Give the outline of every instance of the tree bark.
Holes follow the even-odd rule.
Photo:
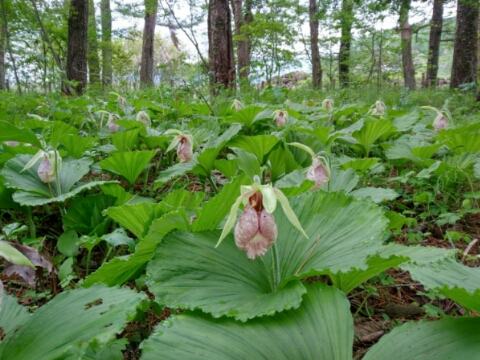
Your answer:
[[[411,37],[412,31],[411,27],[409,23],[409,12],[411,4],[411,0],[403,0],[401,5],[400,12],[399,23],[401,27],[402,60],[404,79],[405,87],[410,90],[414,90],[416,86],[415,81],[415,71],[413,61],[412,52],[412,48]]]
[[[5,45],[8,51],[10,58],[10,59],[14,73],[16,83],[18,92],[21,97],[22,93],[22,89],[16,65],[15,59],[13,55],[10,41],[10,37],[8,27],[6,11],[4,0],[0,0],[1,7],[2,11],[3,28],[5,37]],[[7,91],[9,91],[9,85],[8,80],[6,84]]]
[[[455,37],[454,49],[450,88],[455,88],[462,84],[467,83],[476,82],[477,50],[477,34],[478,28],[479,6],[478,0],[459,0],[457,4],[457,25]]]
[[[243,80],[248,81],[251,59],[251,42],[249,34],[245,30],[244,25],[252,22],[253,19],[251,7],[251,0],[246,0],[245,5],[246,5],[245,12],[244,12],[242,0],[231,0],[235,24],[235,34],[238,38],[236,42],[238,65],[237,63],[239,77]]]
[[[6,75],[5,70],[5,51],[6,35],[5,26],[3,18],[3,16],[0,16],[0,90],[5,90],[5,79]]]
[[[111,85],[113,81],[112,58],[112,17],[110,4],[110,0],[101,0],[101,16],[102,42],[101,46],[102,52],[102,83],[105,85]]]
[[[311,52],[312,70],[312,85],[314,89],[321,89],[322,83],[322,71],[321,62],[318,43],[318,37],[319,21],[317,17],[317,11],[316,0],[310,0],[309,7],[310,31]]]
[[[152,85],[153,83],[154,47],[154,39],[158,4],[157,0],[145,0],[145,19],[143,35],[143,40],[141,61],[140,74],[140,82],[141,86]]]
[[[210,77],[210,83],[212,87],[212,91],[215,92],[215,86],[220,85],[226,89],[235,89],[235,66],[231,25],[231,16],[228,4],[228,0],[210,0],[208,18],[209,59]]]
[[[427,65],[426,87],[436,87],[437,85],[438,66],[439,60],[439,52],[442,32],[443,20],[443,10],[444,0],[434,0],[433,7],[433,12],[430,27],[429,50]]]
[[[87,44],[88,22],[88,0],[71,0],[69,11],[68,24],[68,33],[67,56],[66,68],[67,80],[77,82],[73,87],[77,94],[81,94],[83,91],[87,83]],[[66,89],[67,93],[71,93],[71,89]]]
[[[100,82],[100,62],[98,52],[98,47],[96,26],[95,7],[93,0],[89,0],[89,8],[88,31],[88,40],[87,57],[89,72],[89,80],[91,84]]]
[[[342,0],[341,21],[341,34],[339,54],[339,83],[341,87],[349,87],[349,76],[351,39],[352,37],[351,33],[353,24],[354,17],[353,10],[353,4],[352,0]]]

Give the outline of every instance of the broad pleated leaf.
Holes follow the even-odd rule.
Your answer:
[[[262,112],[263,108],[255,106],[249,106],[237,112],[236,112],[231,116],[226,119],[226,122],[235,122],[240,123],[248,129],[250,129],[256,120],[256,116],[261,112]],[[271,116],[271,111],[270,114]]]
[[[80,158],[84,155],[86,150],[91,148],[98,139],[96,138],[83,137],[71,134],[64,137],[60,138],[60,142],[65,148],[72,157],[76,158]]]
[[[12,295],[8,295],[7,293],[3,291],[3,287],[1,285],[2,290],[3,300],[0,305],[0,326],[3,330],[3,333],[8,337],[3,341],[8,341],[8,338],[12,336],[15,331],[30,318],[31,315],[28,311],[26,307],[19,305],[16,297]]]
[[[130,151],[132,152],[124,151],[115,153],[110,157],[99,162],[103,170],[104,169],[111,171],[123,177],[132,185],[145,167],[156,154],[156,150],[152,150],[148,151]]]
[[[42,148],[40,141],[37,137],[34,132],[29,129],[25,128],[18,128],[12,124],[8,122],[4,121],[0,121],[0,142],[7,141],[16,141],[26,143],[30,143],[38,148]]]
[[[411,152],[415,157],[423,159],[430,159],[442,145],[440,144],[434,144],[434,145],[419,147],[412,148]]]
[[[344,191],[348,193],[353,190],[359,181],[359,177],[356,173],[354,169],[350,168],[345,171],[341,170],[337,170],[336,168],[332,167],[330,181],[322,187],[322,190],[331,192],[336,191]]]
[[[68,124],[61,121],[55,121],[53,124],[52,130],[50,136],[50,144],[53,149],[56,149],[59,143],[61,143],[61,140],[66,138],[70,136],[71,135],[75,134],[79,131],[76,128]]]
[[[264,317],[243,323],[237,322],[231,319],[214,319],[198,312],[180,314],[159,324],[151,337],[142,344],[142,359],[149,360],[157,359],[159,353],[165,359],[207,359],[212,360],[235,359],[265,359],[290,360],[294,359],[331,360],[348,360],[352,359],[353,325],[349,303],[344,294],[332,287],[318,283],[305,286],[308,290],[299,309],[285,311],[273,317]]]
[[[197,158],[198,154],[194,153],[192,159],[188,162],[184,163],[180,162],[172,166],[161,172],[159,176],[155,181],[155,189],[161,186],[165,183],[179,176],[183,175],[188,172],[192,171],[192,170],[198,163]]]
[[[450,258],[442,260],[428,263],[420,266],[413,264],[406,263],[399,266],[404,270],[409,271],[413,279],[422,283],[426,289],[434,289],[440,292],[462,305],[471,310],[480,311],[480,268],[474,268],[468,267]]]
[[[163,242],[158,246],[154,257],[149,264],[147,271],[150,277],[150,290],[156,295],[159,302],[172,307],[199,308],[216,316],[227,315],[243,320],[297,306],[301,299],[302,289],[296,278],[328,273],[347,272],[353,268],[367,268],[367,257],[375,254],[381,243],[387,221],[376,206],[341,193],[329,193],[317,192],[290,199],[290,203],[302,226],[310,238],[306,239],[288,220],[279,206],[274,214],[278,228],[278,236],[276,244],[278,248],[280,274],[279,285],[275,291],[272,257],[273,248],[264,256],[251,261],[234,243],[233,234],[229,234],[218,248],[213,248],[220,237],[220,231],[193,233],[174,232],[166,236]]]
[[[417,323],[411,322],[405,324],[394,328],[390,333],[382,337],[378,344],[375,344],[365,356],[363,360],[375,360],[379,359],[400,360],[408,359],[423,360],[478,359],[480,352],[480,318],[476,317],[456,317],[454,318],[447,318],[432,322],[422,321]]]
[[[62,219],[65,228],[69,229],[73,229],[85,235],[89,235],[98,226],[106,220],[102,212],[109,207],[114,205],[116,200],[114,197],[102,194],[78,199],[73,202]],[[100,236],[104,234],[98,232],[96,235]]]
[[[480,179],[480,158],[478,158],[473,168],[474,170],[474,175],[475,177]]]
[[[112,143],[115,148],[119,151],[125,151],[129,152],[132,151],[139,141],[139,129],[130,129],[132,130],[118,132],[112,135]]]
[[[227,146],[233,148],[240,148],[245,150],[255,155],[258,159],[259,163],[263,165],[269,152],[275,147],[279,141],[275,136],[271,135],[259,135],[257,136],[239,136],[233,139],[227,143]]]
[[[227,159],[218,159],[214,161],[213,167],[221,172],[224,176],[230,180],[237,174],[238,164],[238,160],[236,159],[229,160]]]
[[[480,151],[480,134],[456,134],[444,142],[444,144],[451,149],[454,153],[458,155],[462,153],[467,152],[476,153]]]
[[[0,345],[0,358],[5,359],[42,359],[46,360],[62,358],[71,348],[76,350],[94,340],[100,345],[107,343],[110,339],[114,339],[116,334],[120,333],[125,323],[133,317],[139,304],[146,296],[126,288],[109,289],[104,286],[98,285],[89,289],[80,288],[69,292],[60,293],[51,301],[36,311],[16,332]]]
[[[364,126],[359,130],[353,132],[352,135],[362,146],[364,150],[364,155],[368,156],[371,147],[376,140],[383,136],[393,133],[397,128],[391,124],[390,120],[366,120]]]
[[[85,280],[83,286],[88,287],[97,282],[101,282],[109,286],[120,285],[131,279],[134,279],[140,276],[146,265],[151,259],[156,247],[162,240],[166,234],[174,229],[180,229],[186,231],[190,230],[190,223],[184,208],[176,211],[168,213],[162,217],[153,221],[150,227],[150,231],[146,238],[141,240],[138,244],[135,253],[126,259],[115,258],[103,265],[94,273]]]
[[[362,173],[362,174],[373,167],[380,159],[376,158],[366,158],[364,159],[358,159],[346,162],[341,165],[342,169],[345,170],[351,168],[358,172]]]
[[[392,189],[382,188],[369,187],[365,187],[351,192],[351,194],[359,198],[371,198],[375,203],[379,203],[386,200],[393,200],[399,196],[399,195],[396,191]]]
[[[301,194],[311,189],[314,184],[314,182],[306,179],[306,170],[296,170],[283,177],[275,183],[275,187],[279,189],[287,196],[296,196]],[[325,187],[328,185],[324,185]]]

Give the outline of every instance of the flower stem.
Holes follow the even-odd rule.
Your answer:
[[[274,243],[272,247],[273,261],[273,268],[274,288],[274,292],[276,292],[277,288],[280,283],[280,279],[281,277],[279,260],[278,251],[276,244]]]
[[[210,184],[215,194],[218,194],[218,190],[211,176],[211,174],[209,174],[207,178],[208,178]]]

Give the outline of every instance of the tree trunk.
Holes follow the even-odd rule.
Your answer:
[[[95,7],[93,0],[89,0],[89,8],[88,31],[88,43],[87,56],[89,72],[89,80],[91,84],[95,83],[100,82],[100,62],[98,54],[98,47],[96,26]]]
[[[414,90],[416,86],[415,81],[415,72],[412,55],[412,47],[411,38],[412,30],[409,24],[409,12],[411,4],[411,0],[403,0],[401,5],[400,12],[399,23],[401,27],[402,60],[404,79],[405,87],[410,90]]]
[[[3,16],[0,16],[0,90],[5,90],[5,75],[6,77],[5,70],[5,51],[6,35],[4,23],[3,18]]]
[[[101,0],[101,18],[102,40],[101,48],[102,50],[102,83],[105,85],[111,85],[113,80],[112,59],[112,17],[110,5],[110,0]]]
[[[15,59],[13,55],[11,46],[9,33],[7,21],[6,9],[5,5],[4,0],[0,0],[1,10],[2,14],[1,14],[3,22],[3,27],[5,39],[5,45],[8,51],[10,58],[11,64],[13,69],[18,92],[21,97],[22,93],[22,89],[16,65]],[[8,80],[6,84],[7,91],[9,91],[9,85]]]
[[[353,2],[350,0],[342,0],[341,23],[341,34],[339,54],[339,83],[341,87],[349,87],[349,76],[350,56],[351,40],[352,36],[351,34],[353,23],[354,18],[353,7]]]
[[[238,73],[240,78],[248,81],[250,67],[251,49],[251,44],[250,37],[243,27],[244,25],[252,22],[253,18],[251,10],[251,0],[247,0],[245,3],[246,7],[244,16],[243,1],[241,0],[231,0],[232,5],[235,25],[235,35],[239,38],[236,42],[237,47],[238,69]]]
[[[71,0],[69,11],[68,24],[68,33],[67,56],[66,68],[67,80],[76,82],[73,87],[77,94],[81,94],[83,91],[87,83],[87,44],[88,22],[88,0]],[[67,93],[71,93],[71,89],[67,89]]]
[[[443,10],[444,0],[434,0],[433,7],[433,12],[430,27],[429,50],[427,65],[426,87],[437,86],[438,65],[439,61],[439,53],[443,22]]]
[[[467,83],[476,82],[477,48],[477,37],[479,10],[479,2],[472,0],[460,0],[457,4],[457,23],[455,39],[450,88],[455,88],[462,84]]]
[[[157,0],[145,0],[145,19],[143,35],[143,39],[140,74],[140,82],[141,86],[149,85],[153,85],[154,49],[154,40],[156,21],[158,2]]]
[[[220,85],[226,88],[235,89],[235,66],[232,35],[230,10],[228,4],[228,0],[210,0],[208,18],[209,59],[210,75],[210,83],[212,87],[212,91],[215,92],[214,85]]]
[[[318,37],[319,21],[317,17],[317,11],[316,0],[310,0],[309,7],[310,31],[311,52],[312,70],[312,85],[314,89],[321,89],[322,83],[322,71],[321,62],[318,43]]]

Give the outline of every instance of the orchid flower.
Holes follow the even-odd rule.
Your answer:
[[[304,150],[312,156],[312,165],[308,168],[306,178],[314,182],[316,184],[309,190],[315,191],[321,188],[323,184],[327,183],[330,179],[331,174],[330,167],[326,158],[322,156],[315,154],[311,148],[305,145],[299,143],[294,142],[288,144]]]
[[[434,110],[437,114],[437,115],[433,123],[434,130],[438,132],[438,131],[443,129],[447,126],[449,125],[449,119],[439,110],[433,107],[429,106],[425,106],[421,107],[421,109]]]
[[[45,183],[50,183],[56,179],[57,171],[61,170],[62,164],[62,159],[57,151],[45,151],[41,150],[37,152],[21,171],[24,171],[30,168],[42,158],[43,159],[38,168],[37,173],[41,181]]]
[[[277,199],[281,204],[284,212],[290,222],[308,239],[307,235],[303,229],[298,219],[290,206],[287,198],[280,190],[273,188],[271,184],[263,185],[256,182],[249,186],[241,186],[241,194],[236,200],[230,209],[230,213],[216,247],[218,247],[234,226],[238,209],[242,203],[245,205],[244,210],[238,221],[234,231],[235,243],[240,250],[246,251],[249,259],[254,259],[258,256],[263,256],[276,240],[278,232],[273,213],[277,204]]]
[[[386,109],[386,105],[380,100],[377,100],[373,106],[372,104],[371,111],[373,115],[378,115],[382,116],[384,113]]]
[[[170,129],[165,132],[165,134],[179,134],[173,140],[166,151],[167,153],[178,145],[177,151],[177,155],[182,163],[185,163],[190,161],[193,155],[193,149],[194,139],[191,134],[187,134],[179,130],[175,129]]]
[[[232,104],[231,107],[232,108],[233,108],[237,111],[243,110],[244,106],[239,100],[235,99]]]
[[[322,104],[322,108],[325,110],[329,111],[333,110],[334,105],[334,101],[330,98],[327,98],[323,100]]]
[[[139,111],[136,116],[136,120],[139,121],[143,122],[145,125],[146,126],[151,126],[151,120],[148,114],[144,111]]]
[[[276,122],[277,126],[285,126],[286,122],[288,118],[288,112],[284,110],[276,110],[272,112],[273,118]]]

